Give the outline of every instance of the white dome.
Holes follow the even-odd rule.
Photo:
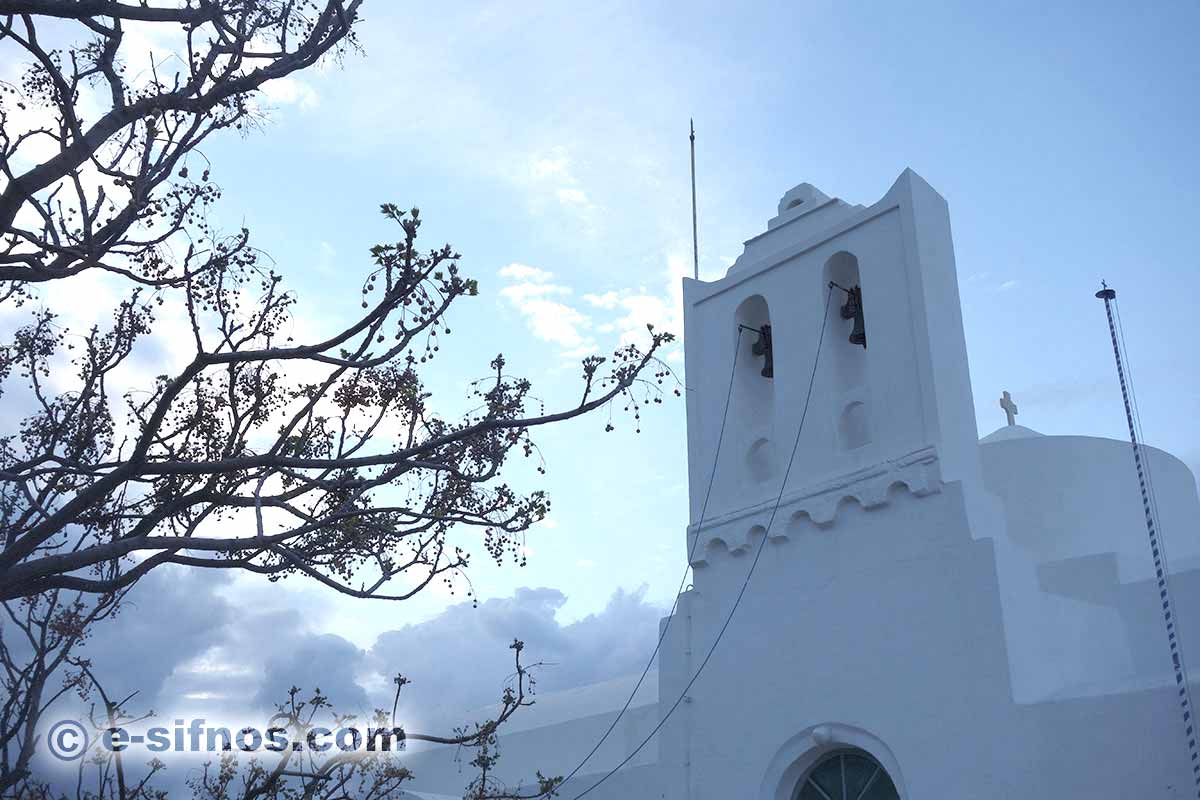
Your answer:
[[[1045,435],[1021,425],[1007,425],[998,429],[980,440],[980,444],[1009,440],[1044,436]]]

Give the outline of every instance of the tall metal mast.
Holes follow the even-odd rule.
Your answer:
[[[696,185],[695,152],[695,142],[694,121],[689,119],[690,135],[691,165],[691,190],[692,200],[693,234],[694,278],[698,281],[698,245],[697,222]]]
[[[1117,293],[1102,280],[1102,289],[1094,295],[1103,300],[1120,384],[1146,524],[1168,639],[1172,662],[1185,729],[1196,793],[1200,799],[1200,753],[1197,749],[1197,740],[1189,685],[1178,639],[1175,612],[1170,592],[1152,496],[1152,490],[1148,488],[1147,471],[1143,461],[1131,399],[1131,387],[1125,372],[1112,307]]]

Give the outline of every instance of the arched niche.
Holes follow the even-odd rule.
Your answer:
[[[776,471],[777,456],[774,444],[767,437],[759,437],[751,443],[747,451],[746,460],[746,466],[750,479],[754,482],[759,483],[768,480]]]
[[[833,292],[826,335],[829,341],[829,357],[834,385],[841,392],[863,386],[866,380],[867,350],[860,345],[851,343],[848,338],[853,324],[851,320],[842,319],[840,309],[847,299],[845,292],[835,288]],[[840,251],[829,257],[824,266],[824,288],[831,282],[847,289],[862,285],[858,258],[848,251]],[[864,286],[863,307],[866,311],[868,339],[870,335],[870,297]]]
[[[866,445],[871,441],[869,422],[865,402],[858,399],[846,402],[839,415],[838,426],[838,440],[842,450],[853,450]]]

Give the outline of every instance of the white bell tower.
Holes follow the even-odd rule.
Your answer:
[[[1011,752],[996,753],[989,731],[1013,728],[1014,718],[993,538],[1003,515],[983,485],[947,204],[924,180],[906,169],[879,202],[867,207],[847,204],[804,183],[785,194],[774,217],[720,280],[684,282],[690,506],[688,534],[692,587],[681,595],[660,653],[659,704],[679,704],[664,726],[659,751],[673,800],[731,797],[796,800],[810,772],[833,757],[873,766],[889,777],[895,798],[1010,796],[1003,778],[1016,766]],[[861,291],[862,330],[840,312],[855,287]],[[768,370],[760,338],[769,324],[772,359]]]
[[[819,524],[831,521],[840,502],[850,495],[866,506],[879,501],[898,482],[917,495],[935,490],[941,481],[979,482],[977,438],[947,206],[943,198],[910,169],[905,171],[881,200],[870,207],[850,205],[804,183],[785,193],[765,232],[745,242],[745,250],[722,279],[709,283],[684,280],[691,534],[695,535],[716,451],[734,356],[737,360],[718,468],[705,515],[703,538],[718,538],[731,550],[747,546],[746,527],[734,522],[774,505],[802,415],[811,376],[814,382],[804,428],[780,509],[780,521],[801,512]],[[848,295],[830,282],[846,289],[860,286],[867,346],[848,341],[854,323],[840,313]],[[772,376],[764,375],[765,357],[755,354],[756,331],[771,326]],[[819,363],[814,366],[823,315],[826,321]],[[705,542],[700,542],[695,555],[703,560]]]

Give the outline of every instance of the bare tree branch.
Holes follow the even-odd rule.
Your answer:
[[[94,682],[73,651],[141,578],[164,565],[238,570],[277,580],[296,575],[353,597],[401,601],[442,580],[454,590],[480,543],[487,559],[524,564],[524,533],[549,513],[550,500],[531,474],[519,490],[505,480],[517,458],[543,472],[534,433],[606,408],[624,410],[639,424],[642,408],[679,389],[658,357],[672,335],[648,328],[645,344],[582,359],[577,399],[547,407],[498,354],[471,387],[467,411],[433,398],[426,382],[451,331],[451,314],[479,291],[451,246],[418,249],[419,211],[381,206],[395,239],[373,247],[341,330],[313,341],[295,342],[290,334],[296,297],[242,230],[223,234],[210,225],[206,210],[220,197],[201,146],[215,133],[259,124],[256,94],[263,86],[351,49],[362,0],[197,0],[188,3],[45,0],[0,0],[0,52],[28,66],[18,86],[0,84],[0,301],[20,325],[0,347],[0,395],[13,413],[0,433],[0,598],[7,615],[0,630],[0,663],[9,699],[0,709],[0,795],[34,786],[29,770],[38,719],[62,693]],[[92,270],[131,289],[104,324],[72,331],[52,290],[59,282]],[[433,741],[480,744],[481,792],[501,791],[489,778],[496,726],[523,703],[519,691],[498,722]],[[179,356],[181,367],[142,386],[123,383],[142,353],[155,347]],[[123,25],[137,23],[175,37],[174,53],[129,53]],[[121,797],[147,791],[115,764],[100,779]],[[276,797],[282,769],[248,777],[247,796]],[[78,33],[75,45],[53,48],[44,32],[47,18]],[[224,764],[203,779],[204,792],[224,792],[232,778]],[[325,786],[343,787],[360,766],[324,776]],[[182,335],[166,336],[162,323],[168,315],[185,327]],[[336,284],[322,306],[337,304]]]
[[[151,247],[168,241],[218,196],[199,147],[214,131],[256,124],[252,98],[263,85],[307,68],[354,45],[353,29],[362,0],[329,0],[321,4],[291,0],[205,0],[194,6],[60,0],[0,0],[0,43],[13,42],[31,62],[22,85],[0,94],[0,120],[5,130],[0,142],[0,232],[11,234],[0,249],[0,283],[34,284],[68,277],[89,269],[105,270],[149,286],[178,286],[194,270],[207,269],[228,256],[213,252],[176,266]],[[122,49],[122,20],[155,23],[172,32],[180,50],[169,62],[143,64],[144,54],[130,55],[149,70],[149,78],[130,77]],[[38,40],[35,15],[77,20],[93,37],[88,43],[66,53],[45,49]],[[15,171],[25,147],[36,139],[53,141],[57,153],[22,171]],[[108,98],[109,109],[85,127],[74,110],[85,92],[98,101]],[[13,111],[38,111],[55,122],[24,131],[13,129]],[[64,184],[73,188],[71,205],[54,201]],[[201,160],[200,181],[190,178],[189,166]],[[29,228],[21,219],[43,221],[42,231]]]

